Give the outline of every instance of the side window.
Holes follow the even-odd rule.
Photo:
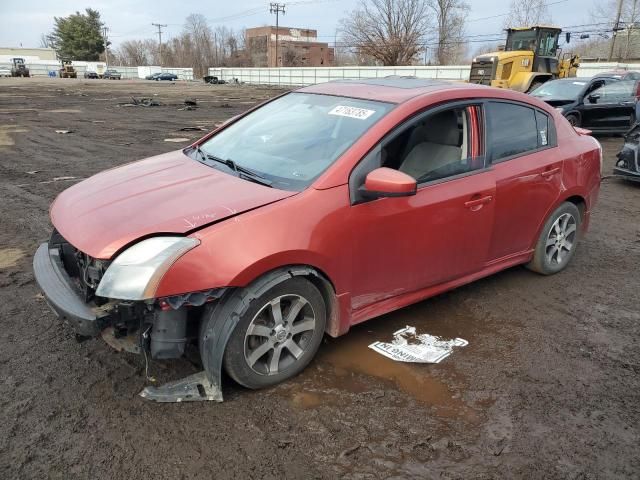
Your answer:
[[[489,140],[491,148],[491,163],[497,163],[515,155],[538,149],[540,135],[537,128],[536,111],[532,108],[514,104],[497,102],[489,102],[487,111]]]
[[[635,93],[635,81],[619,81],[621,82],[616,82],[605,85],[591,92],[589,99],[590,103],[597,103],[601,104],[608,103],[616,103],[628,101],[632,101]]]
[[[539,111],[535,111],[538,136],[538,147],[545,147],[551,144],[553,140],[552,135],[549,130],[549,117],[545,114]]]
[[[419,184],[469,172],[484,167],[484,159],[481,155],[480,137],[478,130],[480,115],[480,106],[468,106],[449,109],[425,116],[404,127],[398,134],[382,144],[381,153],[382,166],[399,170],[415,178]]]

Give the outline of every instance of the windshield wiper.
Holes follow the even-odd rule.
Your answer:
[[[200,154],[204,161],[208,160],[212,160],[223,164],[238,174],[238,176],[245,179],[265,186],[272,187],[272,182],[256,172],[245,167],[238,165],[231,159],[225,159],[206,153],[198,146],[196,146],[196,151]]]

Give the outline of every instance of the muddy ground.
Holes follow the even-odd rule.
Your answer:
[[[217,123],[278,92],[270,88],[122,81],[0,79],[0,478],[122,479],[137,478],[574,478],[638,478],[640,474],[640,267],[640,186],[613,179],[605,180],[589,234],[581,243],[571,266],[561,274],[545,278],[518,267],[361,325],[339,340],[326,339],[316,360],[300,377],[267,391],[246,391],[226,379],[224,403],[154,404],[136,396],[145,383],[143,358],[114,352],[101,339],[78,344],[70,328],[56,320],[38,293],[31,269],[31,254],[49,236],[48,205],[60,191],[82,178],[115,165],[178,148],[188,142],[168,143],[164,138],[195,138],[204,132],[180,131],[182,127],[201,126],[209,130]],[[398,364],[373,353],[366,345],[376,340],[390,340],[393,331],[408,324],[421,331],[471,342],[438,365]],[[197,371],[192,362],[152,362],[150,373],[162,381]],[[119,103],[141,95],[153,97],[164,105],[156,107],[118,107]],[[606,172],[611,170],[621,138],[604,138]],[[179,111],[184,99],[196,97],[200,108],[193,111]]]

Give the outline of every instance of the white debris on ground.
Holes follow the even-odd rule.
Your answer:
[[[408,326],[393,333],[394,338],[391,343],[383,342],[375,342],[368,346],[378,353],[396,361],[416,363],[438,363],[447,357],[452,353],[454,347],[463,347],[468,345],[468,341],[460,338],[456,338],[452,340],[445,340],[440,337],[427,334],[423,334],[417,335],[415,327]]]

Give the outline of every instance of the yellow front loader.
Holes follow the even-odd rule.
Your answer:
[[[579,63],[578,55],[563,54],[558,46],[558,40],[562,30],[556,27],[544,26],[534,26],[525,28],[513,28],[507,29],[507,40],[504,50],[481,55],[473,59],[469,82],[501,88],[506,88],[522,92],[529,92],[548,80],[569,77],[575,77]]]

